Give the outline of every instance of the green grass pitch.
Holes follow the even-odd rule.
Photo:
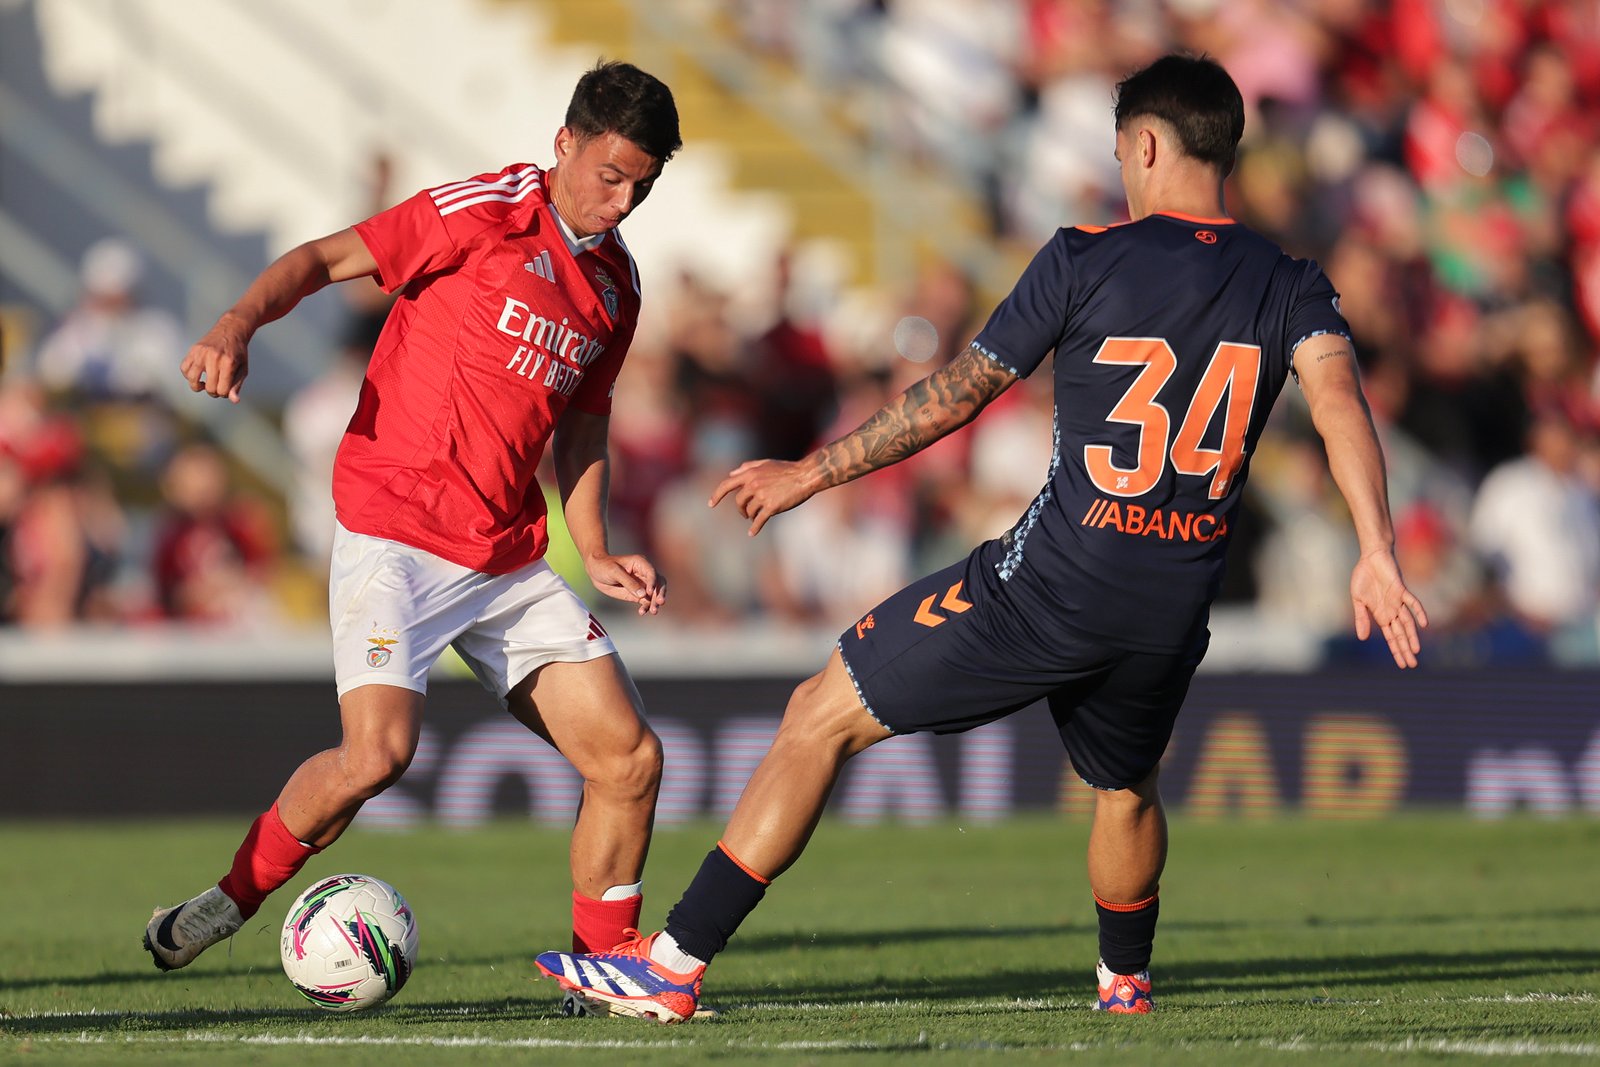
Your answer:
[[[782,878],[708,977],[705,1000],[721,1017],[672,1028],[628,1020],[560,1018],[553,984],[533,977],[532,954],[567,943],[565,834],[517,822],[472,832],[353,833],[276,896],[238,936],[179,973],[158,974],[139,944],[150,909],[198,891],[219,874],[245,822],[0,825],[0,1063],[352,1064],[1051,1063],[1188,1064],[1595,1063],[1600,1049],[1600,820],[1476,822],[1457,815],[1419,814],[1378,822],[1175,822],[1154,968],[1159,1013],[1143,1018],[1092,1014],[1093,912],[1082,871],[1086,826],[1053,818],[866,828],[826,821],[800,865]],[[354,1017],[322,1014],[295,995],[277,965],[277,927],[291,899],[311,878],[343,871],[367,872],[396,883],[418,914],[422,955],[409,986],[386,1008]],[[647,876],[646,924],[656,926],[717,834],[714,826],[659,832]]]

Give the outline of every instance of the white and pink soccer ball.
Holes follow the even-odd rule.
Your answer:
[[[371,1009],[391,999],[407,982],[416,961],[418,941],[417,925],[411,909],[399,892],[380,879],[358,874],[344,874],[321,879],[305,890],[290,907],[281,934],[281,959],[285,973],[299,993],[316,1006],[336,1013]]]

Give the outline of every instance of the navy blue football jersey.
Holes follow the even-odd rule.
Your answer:
[[[1047,483],[1012,530],[983,549],[997,579],[1046,626],[1054,624],[1133,650],[1171,651],[1203,639],[1252,453],[1301,341],[1321,333],[1349,334],[1334,289],[1315,262],[1291,258],[1268,240],[1233,221],[1162,214],[1120,226],[1061,229],[1037,255],[973,343],[1020,377],[1028,375],[1054,350],[1055,446]]]

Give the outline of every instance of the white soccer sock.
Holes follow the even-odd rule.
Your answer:
[[[605,890],[600,899],[602,902],[624,900],[641,895],[642,889],[642,881],[624,885],[613,886]]]
[[[673,937],[663,930],[656,938],[652,945],[650,955],[651,960],[676,973],[683,974],[691,973],[697,969],[706,966],[706,962],[683,951]]]

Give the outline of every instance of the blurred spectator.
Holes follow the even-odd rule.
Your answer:
[[[184,348],[181,326],[169,311],[141,306],[136,291],[144,269],[142,257],[130,244],[118,238],[107,238],[93,244],[84,255],[80,276],[82,294],[79,304],[65,315],[60,325],[42,340],[35,358],[35,375],[46,387],[90,400],[143,398],[160,392],[159,378],[174,376]]]
[[[996,4],[988,0],[896,0],[881,31],[880,63],[887,79],[895,88],[899,119],[885,132],[911,135],[906,151],[936,160],[951,171],[962,174],[992,202],[996,178],[997,139],[1022,98],[1014,76],[1021,52],[1020,14],[1013,4]]]
[[[1567,200],[1565,222],[1571,243],[1571,271],[1576,305],[1591,339],[1600,337],[1600,143],[1591,143],[1585,151],[1582,166],[1575,180]]]
[[[385,293],[376,277],[349,280],[338,287],[339,295],[349,309],[353,321],[347,327],[346,338],[371,337],[375,343],[391,309],[399,297],[398,293]],[[364,217],[380,213],[397,200],[393,193],[393,160],[387,152],[376,150],[370,154],[363,198],[357,212]],[[371,348],[369,344],[366,355],[370,355]]]
[[[750,538],[748,521],[732,506],[707,507],[713,491],[733,468],[757,455],[748,429],[737,422],[715,418],[698,421],[694,429],[691,468],[683,477],[664,488],[655,504],[652,543],[656,563],[670,580],[673,617],[688,625],[727,626],[761,612],[763,597],[761,577],[770,545],[768,538]]]
[[[660,551],[654,540],[655,514],[659,496],[687,473],[690,465],[690,408],[688,398],[678,389],[675,377],[676,366],[669,352],[641,337],[631,348],[624,373],[617,378],[610,429],[611,477],[608,516],[614,550],[645,553],[655,559]],[[743,430],[748,428],[742,419],[734,420]]]
[[[142,475],[153,475],[169,453],[176,434],[173,419],[161,397],[178,386],[177,368],[187,347],[177,318],[166,310],[141,305],[137,289],[144,270],[143,259],[133,246],[119,238],[107,238],[93,244],[84,255],[80,277],[83,292],[80,301],[41,342],[34,358],[34,377],[52,392],[62,394],[83,411],[83,426],[90,446],[110,463]]]
[[[282,411],[285,443],[295,460],[295,485],[287,504],[292,543],[324,574],[330,557],[335,519],[331,487],[334,458],[355,407],[367,364],[398,295],[385,293],[376,278],[358,278],[336,287],[349,312],[335,355],[325,372],[293,393]],[[369,155],[367,179],[358,211],[365,215],[375,214],[392,204],[393,158],[381,150]]]
[[[1399,423],[1407,432],[1473,485],[1492,467],[1521,453],[1525,411],[1517,378],[1505,366],[1492,364],[1487,355],[1483,311],[1462,297],[1439,299],[1414,349],[1415,364]]]
[[[972,436],[970,477],[966,480],[970,491],[959,510],[957,540],[968,546],[999,536],[1012,527],[1024,514],[1048,481],[1054,449],[1054,398],[1050,363],[1043,365],[1030,378],[1020,382],[994,401],[968,431]]]
[[[1557,410],[1538,411],[1528,432],[1528,453],[1494,468],[1477,493],[1471,517],[1471,544],[1492,567],[1499,587],[1513,612],[1536,630],[1548,632],[1569,624],[1592,622],[1600,594],[1600,495],[1579,474],[1581,438],[1566,416]]]
[[[1122,37],[1113,31],[1113,6],[1101,0],[1030,0],[1025,6],[1026,32],[1018,72],[1028,111],[1009,136],[1020,159],[1009,169],[1015,176],[1016,187],[1006,190],[1005,208],[1014,229],[1042,241],[1063,224],[1100,221],[1109,209],[1120,214],[1120,182],[1114,154],[1114,132],[1105,120],[1106,106],[1119,71],[1139,65],[1132,47],[1118,48]]]
[[[17,584],[16,563],[13,554],[13,543],[16,525],[25,500],[26,480],[20,464],[10,455],[0,450],[0,626],[13,620],[15,612],[14,597]]]
[[[743,361],[756,399],[755,423],[757,455],[785,460],[797,460],[817,444],[818,434],[833,414],[837,400],[829,354],[820,331],[804,319],[793,295],[793,257],[786,251],[780,254],[775,265],[774,322],[750,341]]]
[[[1471,72],[1462,60],[1447,55],[1434,61],[1427,73],[1424,94],[1414,103],[1407,121],[1404,150],[1407,168],[1426,192],[1437,194],[1446,192],[1469,175],[1484,176],[1494,168],[1493,145],[1485,135],[1493,132]]]
[[[805,626],[837,626],[841,620],[853,618],[905,585],[912,573],[913,561],[911,528],[902,510],[884,504],[883,486],[856,481],[814,497],[762,531],[771,538],[771,553],[764,578],[764,599],[770,615],[776,622]]]
[[[47,412],[39,388],[22,380],[0,386],[0,562],[0,619],[35,628],[55,628],[82,621],[114,619],[119,612],[111,591],[124,530],[123,515],[103,482],[85,469],[82,437],[69,417]]]
[[[730,0],[745,39],[764,52],[785,56],[802,65],[811,84],[823,85],[841,81],[855,81],[870,76],[872,63],[869,54],[882,14],[883,0],[809,0],[801,5],[789,0]]]
[[[383,317],[363,316],[351,320],[344,338],[326,372],[291,396],[282,414],[285,443],[295,460],[295,486],[288,505],[291,532],[297,548],[320,566],[326,565],[331,555],[335,516],[331,487],[334,459],[356,405],[368,361],[383,325]]]
[[[1236,0],[1225,4],[1212,4],[1207,18],[1191,26],[1191,32],[1206,34],[1204,46],[1228,69],[1238,85],[1249,110],[1259,111],[1264,101],[1271,100],[1298,113],[1307,115],[1320,99],[1319,61],[1332,45],[1322,20],[1308,17],[1301,8],[1274,0]]]
[[[195,622],[260,623],[275,615],[268,591],[269,568],[276,548],[268,517],[258,501],[231,492],[228,470],[219,452],[208,444],[191,444],[179,451],[168,465],[160,483],[167,506],[157,531],[153,566],[159,610],[165,618]]]
[[[1587,362],[1576,321],[1568,310],[1553,300],[1530,301],[1506,319],[1510,335],[1508,357],[1521,380],[1524,401],[1530,409],[1559,411],[1579,431],[1600,430],[1600,398],[1589,379]]]
[[[1273,527],[1264,535],[1254,563],[1260,612],[1271,621],[1300,627],[1320,635],[1332,635],[1348,629],[1351,616],[1348,577],[1359,550],[1349,525],[1331,503],[1335,492],[1321,445],[1298,435],[1279,439],[1269,448],[1264,446],[1252,460],[1251,486],[1255,486]]]
[[[679,274],[677,291],[671,295],[666,319],[670,324],[667,343],[674,370],[675,385],[690,409],[699,416],[726,415],[754,425],[756,404],[744,381],[740,362],[740,339],[731,322],[728,297],[711,286],[687,268]]]
[[[901,376],[913,380],[952,360],[967,348],[980,325],[976,291],[972,278],[958,267],[945,261],[939,260],[924,264],[919,270],[905,313],[926,318],[936,331],[938,343],[932,355],[926,358],[927,365],[918,369],[915,360],[909,365],[896,360]],[[885,345],[884,351],[886,358],[889,350]]]
[[[1231,179],[1232,201],[1230,209],[1239,220],[1283,243],[1285,248],[1296,254],[1309,254],[1315,247],[1315,215],[1302,209],[1311,185],[1303,154],[1298,144],[1268,129],[1242,151]]]
[[[1483,624],[1486,609],[1481,569],[1443,512],[1425,501],[1420,501],[1396,512],[1395,523],[1396,557],[1408,584],[1422,601],[1428,613],[1430,638]]]

